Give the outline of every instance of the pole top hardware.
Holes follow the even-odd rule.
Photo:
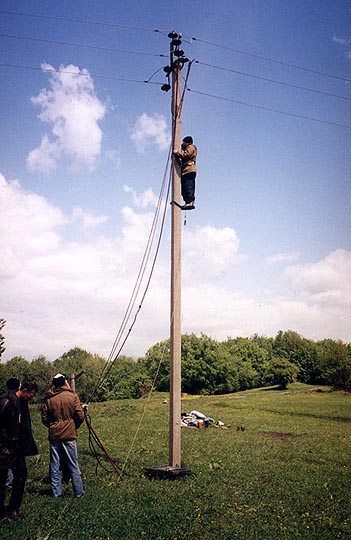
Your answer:
[[[181,45],[182,43],[181,39],[177,38],[173,38],[175,39],[172,39],[171,44],[172,46],[176,46],[177,47]]]
[[[181,37],[181,34],[176,33],[178,32],[173,31],[169,33],[168,36],[171,39],[176,39]]]
[[[183,55],[185,54],[184,51],[182,49],[178,49],[173,52],[174,56],[179,57],[185,56]]]
[[[166,83],[162,85],[161,88],[162,91],[167,92],[171,89],[171,85],[167,83]]]
[[[185,56],[178,58],[177,61],[178,62],[182,64],[189,62],[189,59],[186,57]]]
[[[182,34],[173,31],[168,34],[168,36],[171,40],[170,45],[170,62],[168,66],[163,67],[163,71],[165,72],[167,79],[167,83],[162,84],[161,89],[162,91],[167,92],[171,89],[170,79],[170,75],[176,70],[181,70],[185,63],[189,62],[189,59],[185,55],[184,51],[180,47],[182,43],[181,38]]]

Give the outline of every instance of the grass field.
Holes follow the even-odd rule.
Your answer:
[[[29,476],[21,512],[21,522],[0,522],[0,538],[8,540],[118,540],[228,540],[313,539],[317,540],[351,539],[351,394],[333,392],[296,383],[286,391],[263,389],[222,396],[187,397],[182,400],[182,411],[198,410],[231,426],[227,429],[182,429],[182,447],[183,465],[193,472],[183,480],[150,480],[143,474],[144,468],[168,464],[168,406],[162,402],[167,396],[156,393],[147,405],[137,438],[133,441],[146,401],[125,400],[90,405],[93,426],[119,465],[129,458],[123,480],[99,467],[89,450],[87,427],[81,427],[78,442],[80,461],[87,493],[84,499],[74,499],[70,486],[66,486],[64,498],[53,500],[47,478],[49,460],[46,428],[41,426],[37,407],[32,408],[33,429],[41,452],[40,458],[28,458]],[[240,425],[246,430],[236,431]]]

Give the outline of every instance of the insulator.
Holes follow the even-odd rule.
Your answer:
[[[176,46],[177,47],[181,45],[182,43],[182,41],[178,38],[174,38],[176,39],[172,39],[171,44],[172,46]]]
[[[183,57],[180,58],[176,61],[183,64],[189,62],[189,59],[188,58],[183,56]]]
[[[174,69],[170,66],[165,66],[163,69],[163,70],[168,76],[173,70]]]
[[[162,85],[161,88],[162,91],[167,92],[171,89],[171,86],[170,85],[165,83],[165,84]]]
[[[169,33],[168,36],[170,39],[174,39],[178,38],[178,33],[177,33],[174,31],[173,31]]]
[[[185,56],[184,55],[184,51],[180,49],[173,52],[173,54],[177,57]]]

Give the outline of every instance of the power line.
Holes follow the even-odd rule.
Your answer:
[[[209,97],[250,107],[257,109],[289,116],[306,120],[308,120],[320,123],[348,129],[351,129],[351,126],[334,122],[319,119],[311,117],[289,112],[262,106],[233,99],[208,93],[195,90],[188,88],[188,91],[197,94]]]
[[[167,54],[159,53],[150,53],[139,51],[135,51],[123,49],[113,48],[95,45],[76,43],[61,41],[39,38],[23,36],[0,34],[1,38],[9,39],[13,39],[24,40],[49,44],[58,45],[70,46],[90,49],[99,50],[106,52],[114,52],[128,54],[147,56],[158,57],[167,57]]]
[[[167,186],[166,179],[167,173],[171,157],[171,147],[170,147],[158,201],[148,239],[139,269],[137,278],[127,307],[122,321],[116,336],[107,361],[88,401],[90,402],[99,387],[107,376],[123,349],[125,344],[131,333],[140,312],[151,282],[160,248],[164,228],[169,195],[171,178],[170,178]],[[160,229],[148,278],[138,306],[135,312],[130,328],[126,331],[127,325],[131,317],[146,271],[157,230],[156,229],[160,219]],[[166,191],[166,197],[164,200],[164,206],[162,214],[161,212],[162,200]]]
[[[345,100],[351,100],[351,97],[348,97],[339,95],[302,86],[277,80],[240,71],[220,66],[207,63],[197,60],[195,60],[195,63],[205,66],[232,73],[272,83],[290,87],[327,96]]]
[[[14,12],[10,11],[0,10],[1,14],[34,18],[39,18],[49,20],[63,21],[72,22],[76,22],[84,24],[103,26],[115,28],[121,28],[154,32],[159,33],[167,33],[169,31],[150,28],[116,23],[105,22],[101,21],[80,19],[66,17],[60,16],[52,16],[46,15],[36,14],[25,12]]]
[[[244,55],[267,61],[295,69],[303,71],[308,72],[322,76],[327,77],[346,82],[351,82],[351,79],[346,78],[342,77],[332,74],[316,70],[295,64],[260,55],[255,53],[252,53],[238,49],[222,45],[198,38],[194,37],[191,37],[191,40],[195,41],[233,52]]]
[[[12,35],[4,34],[0,34],[0,38],[9,39],[25,40],[30,41],[55,45],[68,46],[91,49],[101,51],[144,56],[159,57],[167,57],[169,54],[159,53],[152,53],[107,47],[95,45],[77,43],[25,36]],[[200,60],[194,60],[197,64],[232,73],[276,84],[294,88],[335,98],[347,100],[351,100],[351,97],[343,96],[332,93],[306,87],[273,79],[244,72],[204,62]],[[153,74],[147,82],[154,76]],[[158,69],[155,74],[159,71]]]
[[[330,78],[346,82],[351,82],[351,79],[350,79],[314,69],[269,57],[227,46],[196,37],[183,35],[183,37],[187,37],[190,41],[190,43],[194,41],[203,44],[226,50],[258,59],[268,61],[280,65]],[[29,13],[27,12],[17,12],[0,10],[0,14],[44,19],[49,20],[63,21],[102,26],[114,28],[120,28],[138,30],[164,34],[168,34],[168,30],[164,30],[147,27],[145,27],[100,21],[72,18],[60,16],[53,16]]]
[[[1,63],[0,67],[22,69],[53,73],[60,73],[78,76],[87,77],[94,77],[96,78],[113,80],[123,82],[135,83],[152,84],[160,86],[163,84],[149,80],[143,80],[124,78],[111,75],[103,75],[99,74],[91,73],[74,72],[66,70],[58,70],[54,68],[50,68],[31,66],[22,65],[16,64],[9,64]]]

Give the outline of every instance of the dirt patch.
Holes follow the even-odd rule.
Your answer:
[[[292,438],[300,437],[302,435],[299,435],[287,432],[260,432],[264,435],[272,438],[276,438],[284,440]]]

